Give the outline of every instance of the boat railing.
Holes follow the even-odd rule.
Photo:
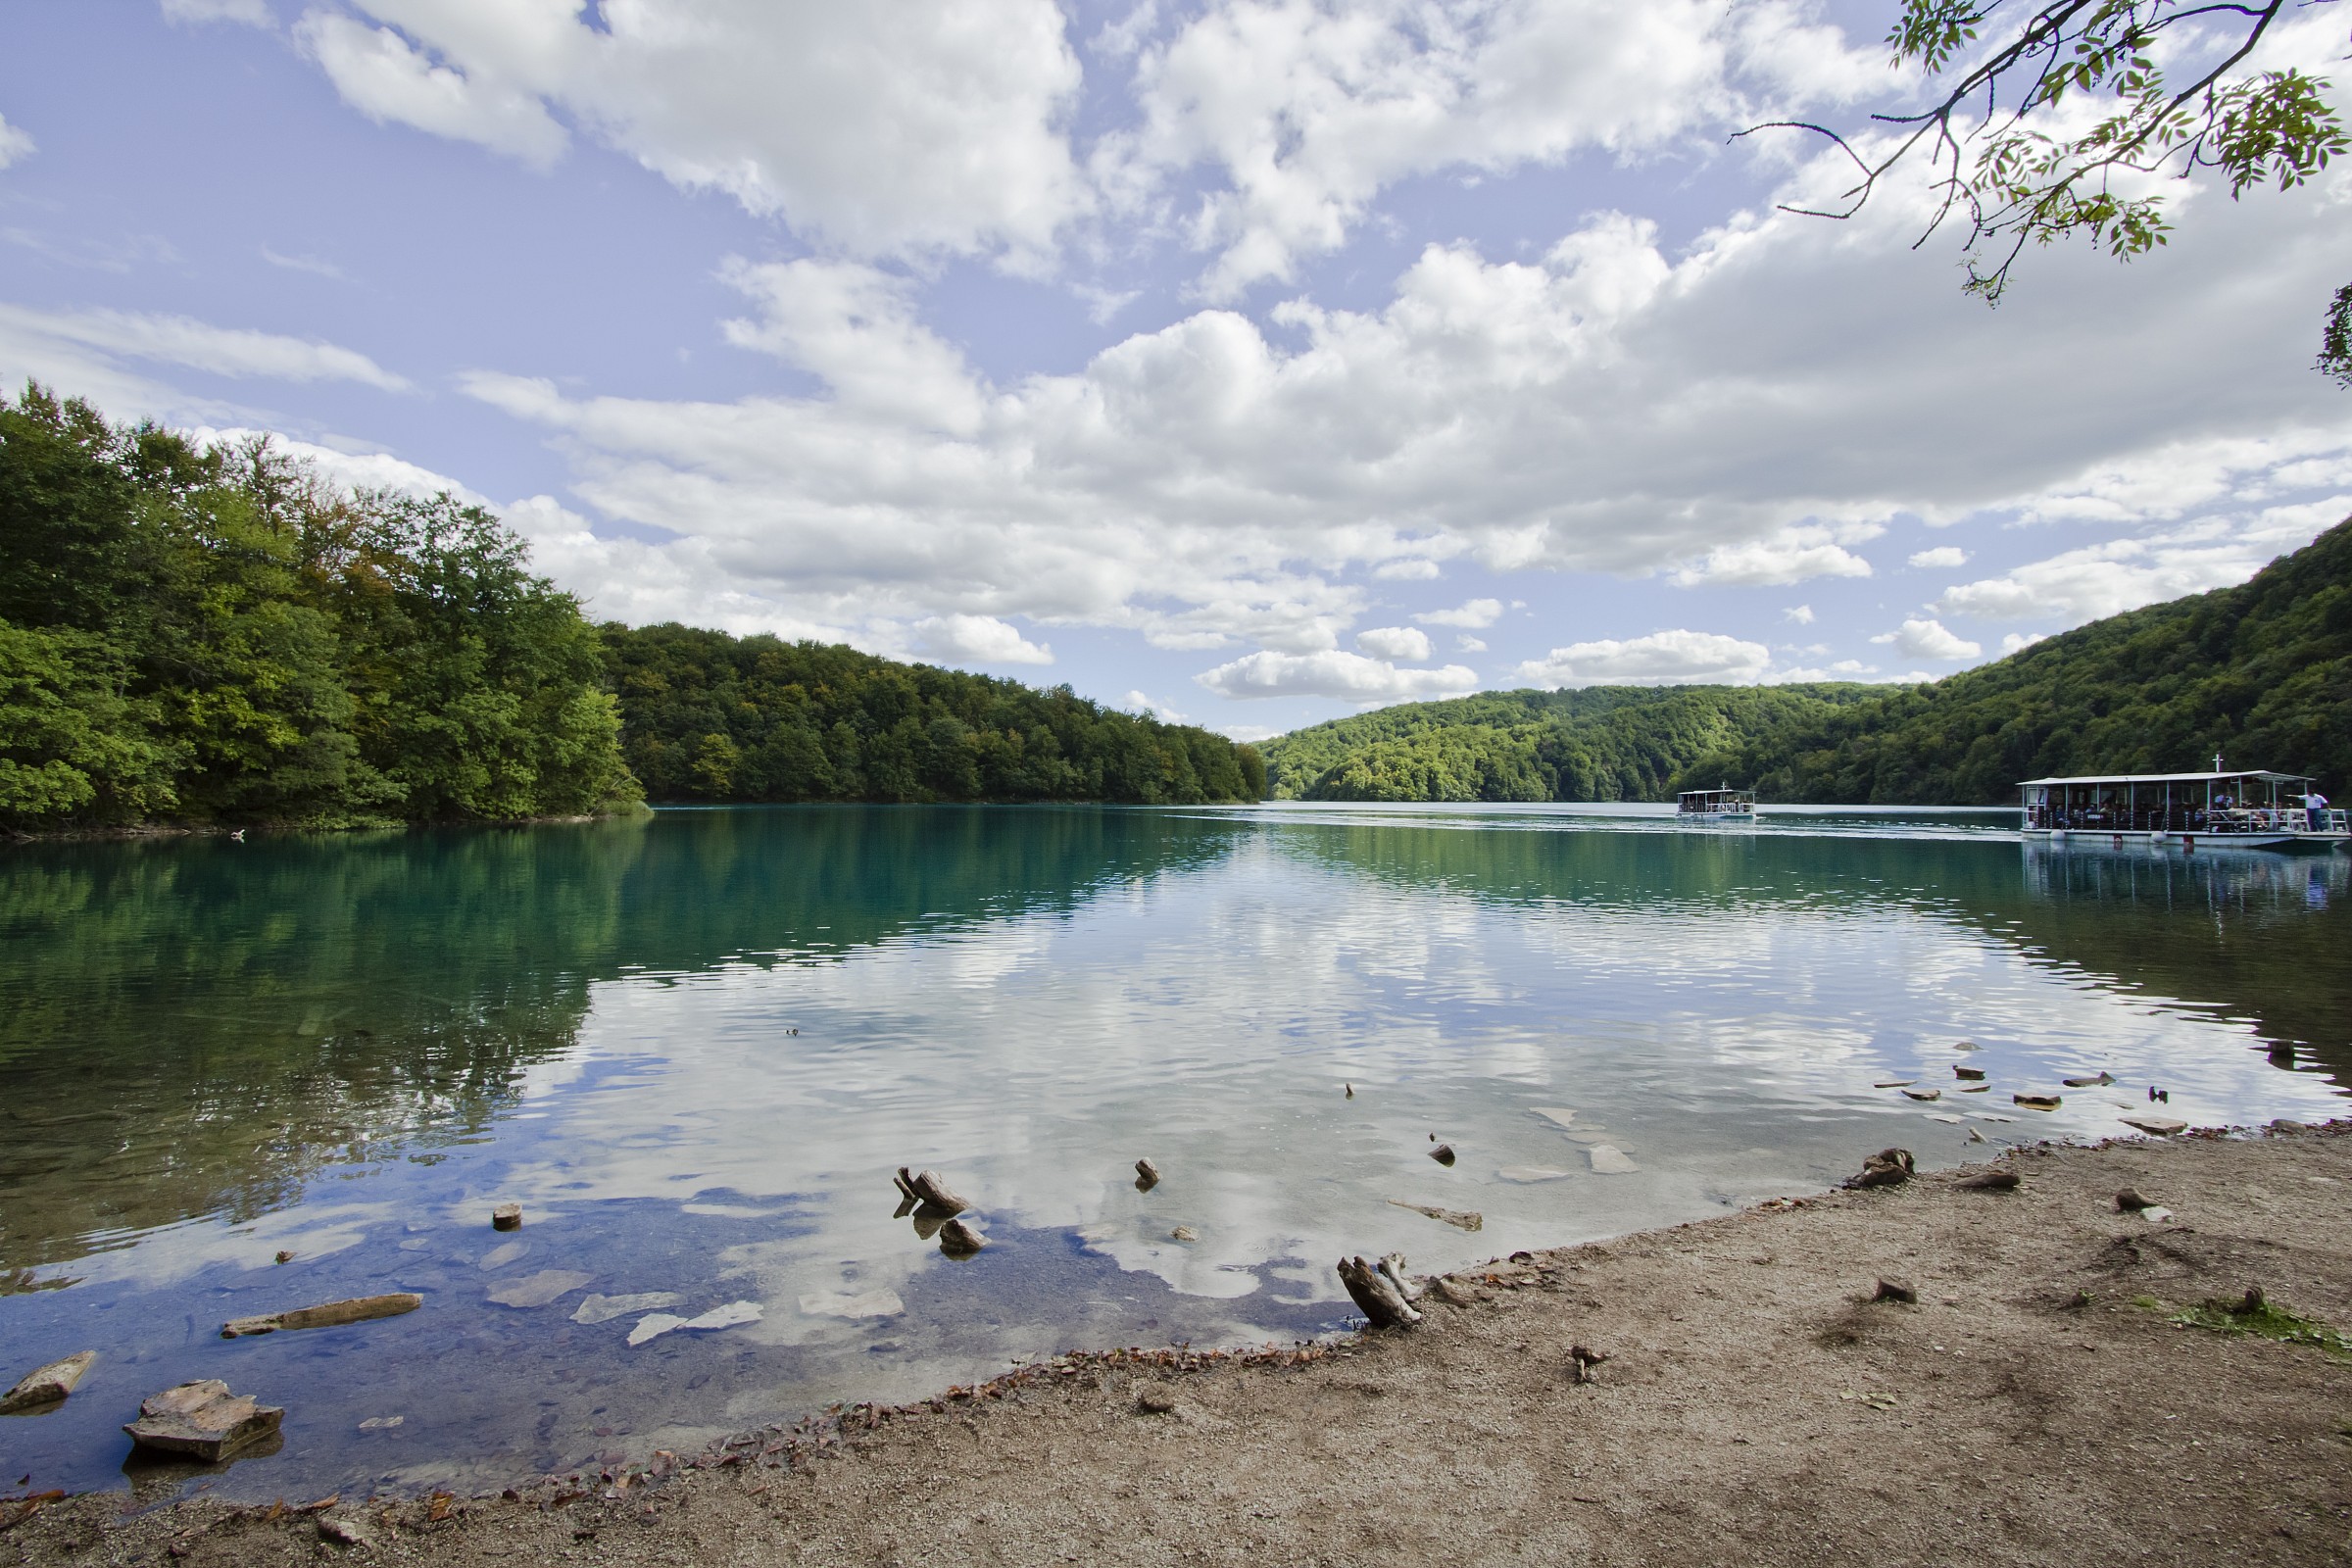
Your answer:
[[[2028,808],[2026,825],[2031,830],[2230,835],[2309,831],[2310,813],[2302,807],[2195,808],[2177,806],[2173,808],[2057,809],[2039,807]],[[2328,810],[2322,814],[2333,824],[2328,831],[2343,831],[2344,810]]]

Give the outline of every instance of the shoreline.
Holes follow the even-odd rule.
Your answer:
[[[1459,1269],[1423,1302],[1424,1324],[1278,1348],[1100,1350],[1054,1357],[905,1406],[848,1405],[641,1465],[517,1479],[502,1492],[317,1499],[255,1508],[117,1491],[0,1510],[0,1560],[130,1560],[163,1549],[194,1563],[316,1560],[319,1550],[467,1565],[508,1559],[713,1563],[796,1554],[808,1561],[1174,1562],[1272,1553],[1281,1561],[1837,1562],[2211,1562],[2220,1549],[2255,1562],[2340,1562],[2352,1537],[2352,1350],[2184,1325],[2180,1315],[2261,1289],[2270,1304],[2352,1328],[2352,1121],[2031,1148],[1891,1187],[1776,1200],[1732,1214]],[[2113,1204],[2118,1188],[2135,1187],[2171,1212],[2154,1222]],[[2014,1192],[1969,1190],[1961,1180],[1996,1168],[2022,1177]],[[1917,1300],[1875,1300],[1882,1277]]]

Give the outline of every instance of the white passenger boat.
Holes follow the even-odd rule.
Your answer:
[[[1713,790],[1688,791],[1678,794],[1678,820],[1711,822],[1734,821],[1754,821],[1755,804],[1753,791],[1733,790],[1727,786]]]
[[[2055,777],[2023,781],[2024,832],[2028,838],[2122,845],[2136,843],[2193,849],[2200,843],[2251,848],[2330,847],[2352,842],[2346,810],[2327,805],[2310,777],[2258,769],[2228,769],[2218,753],[2211,771],[2174,774]]]

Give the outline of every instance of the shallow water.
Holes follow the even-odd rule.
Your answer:
[[[102,1360],[62,1410],[0,1420],[0,1489],[122,1485],[126,1421],[147,1392],[211,1375],[288,1409],[282,1446],[220,1470],[159,1476],[259,1499],[376,1484],[466,1486],[649,1453],[849,1399],[910,1397],[1077,1345],[1298,1339],[1347,1322],[1333,1257],[1398,1248],[1423,1269],[1688,1218],[1834,1181],[1889,1143],[1951,1164],[1969,1142],[2112,1136],[2155,1083],[2193,1124],[2331,1115],[2352,1058],[2352,857],[2024,847],[2009,812],[1771,811],[1755,828],[1684,829],[1655,808],[1288,807],[1217,810],[822,808],[662,812],[649,821],[445,833],[18,847],[0,857],[0,1377],[86,1348]],[[976,1204],[990,1247],[957,1262],[893,1213],[898,1164],[936,1168]],[[423,1294],[423,1309],[377,1323],[221,1342],[224,1318],[395,1289]],[[660,1293],[677,1317],[749,1300],[758,1323],[625,1344],[652,1307],[576,1322],[587,1297]],[[545,1306],[508,1307],[489,1294],[551,1269],[586,1277]],[[2039,1114],[2008,1097],[2105,1069],[2117,1079]],[[1390,1201],[1482,1212],[1467,1234]],[[494,1234],[490,1207],[520,1200],[524,1229]],[[1963,1095],[1954,1063],[1985,1068],[1991,1092]],[[1141,1154],[1165,1174],[1148,1195],[1132,1184]]]

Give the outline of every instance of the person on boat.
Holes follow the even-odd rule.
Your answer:
[[[2304,796],[2307,822],[2309,830],[2315,832],[2325,831],[2327,822],[2326,810],[2329,803],[2328,798],[2316,788],[2311,788]]]

